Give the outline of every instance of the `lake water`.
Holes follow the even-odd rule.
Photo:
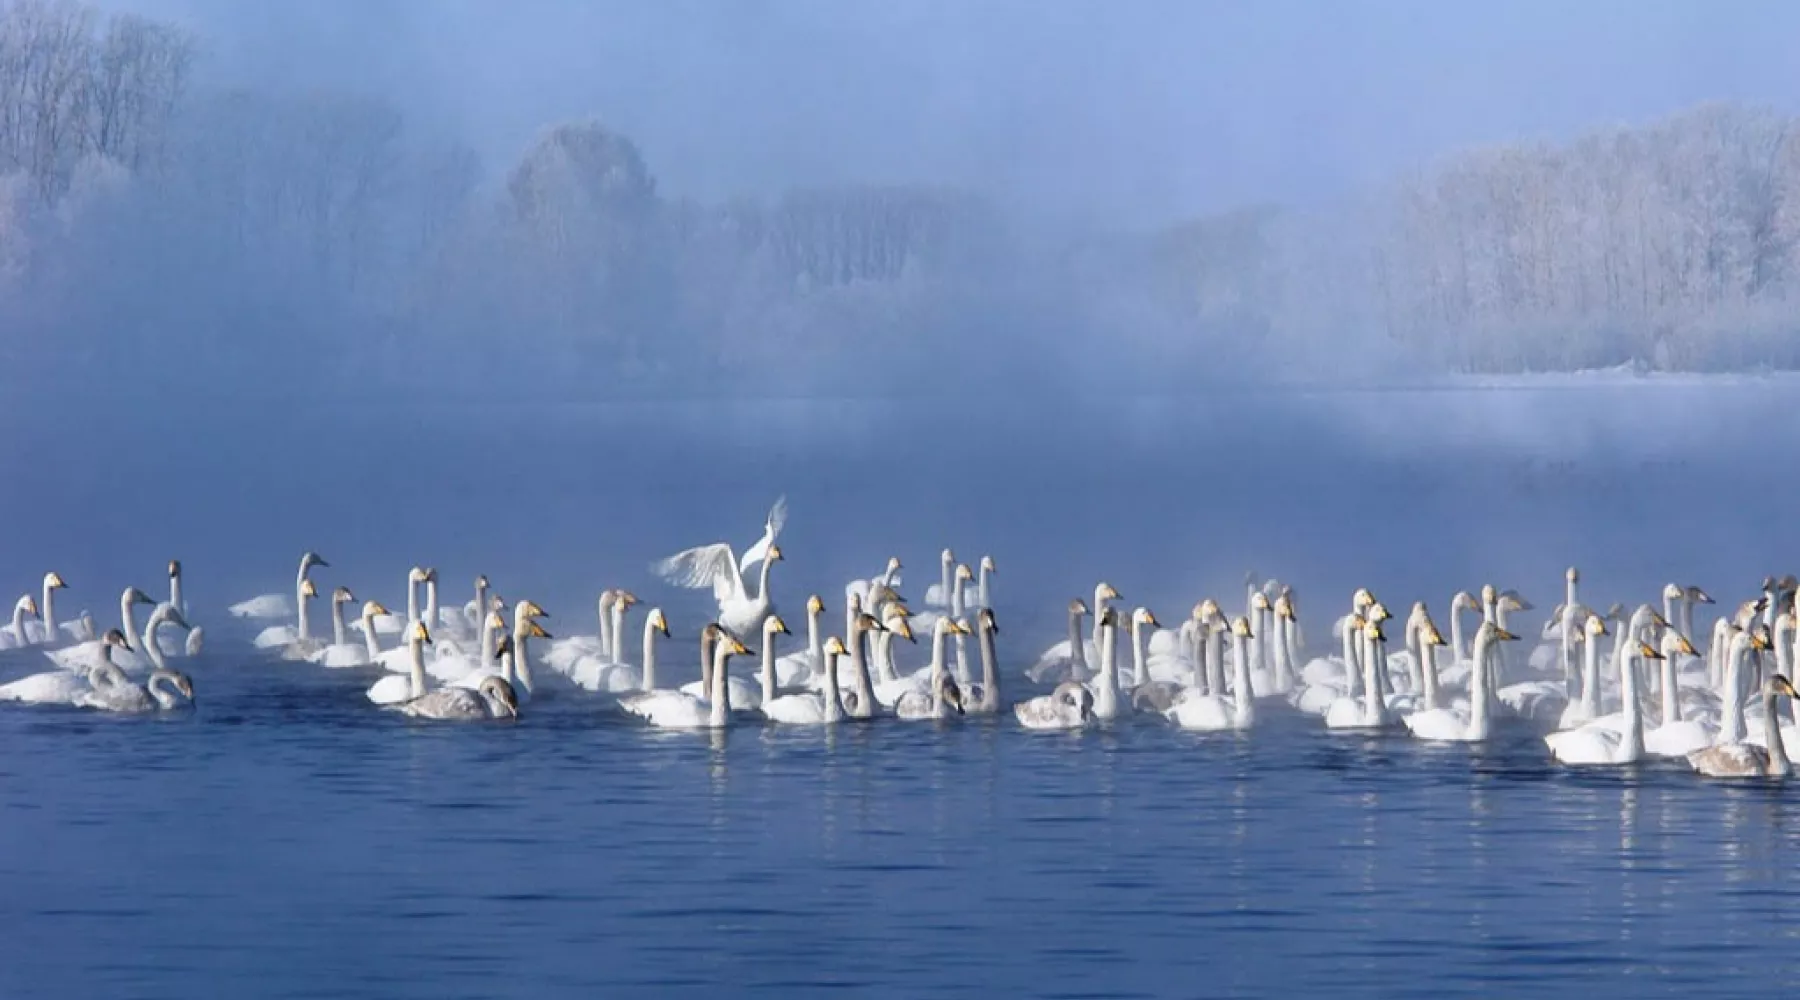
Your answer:
[[[1368,582],[1396,608],[1490,580],[1554,604],[1564,564],[1581,563],[1592,602],[1653,600],[1665,578],[1702,583],[1729,602],[1794,564],[1789,476],[1766,456],[1794,436],[1778,419],[1785,391],[1730,389],[1388,395],[1352,405],[1314,398],[937,414],[812,405],[712,422],[652,411],[332,409],[133,417],[75,412],[43,434],[0,443],[0,464],[21,471],[0,501],[14,534],[0,572],[13,593],[58,567],[73,584],[64,603],[108,619],[125,584],[160,593],[162,560],[179,555],[210,649],[193,665],[199,709],[163,719],[113,719],[54,709],[0,711],[0,997],[475,997],[751,995],[1208,996],[1737,996],[1794,986],[1795,808],[1781,786],[1708,784],[1669,764],[1583,774],[1549,765],[1541,743],[1521,732],[1474,750],[1329,734],[1312,721],[1271,711],[1248,736],[1200,737],[1138,722],[1077,734],[1026,734],[1008,721],[653,733],[577,697],[534,703],[516,725],[413,725],[375,710],[361,696],[369,675],[266,663],[218,611],[233,599],[290,586],[297,552],[316,547],[334,562],[316,578],[400,606],[405,568],[433,562],[458,604],[476,571],[551,608],[553,632],[589,631],[598,589],[623,584],[670,611],[683,650],[705,616],[704,601],[652,584],[646,560],[714,537],[750,542],[774,493],[788,491],[794,511],[776,587],[797,633],[806,592],[841,600],[841,580],[902,554],[918,597],[944,544],[997,557],[1002,662],[1016,669],[1060,636],[1059,605],[1104,577],[1171,620],[1206,592],[1238,603],[1247,568],[1294,582],[1315,647],[1352,587]],[[40,668],[31,651],[0,653],[0,679]],[[698,670],[674,651],[679,680]]]

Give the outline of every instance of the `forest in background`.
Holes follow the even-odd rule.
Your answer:
[[[1688,372],[1800,367],[1800,329],[1788,305],[1800,288],[1800,152],[1786,115],[1718,103],[1645,125],[1597,130],[1568,142],[1528,141],[1460,151],[1330,205],[1256,206],[1147,231],[1052,225],[1000,207],[987,193],[926,183],[796,190],[777,197],[703,204],[660,189],[651,164],[628,137],[591,120],[552,124],[512,163],[486,163],[462,140],[416,127],[377,95],[208,88],[195,83],[202,43],[177,26],[61,0],[0,0],[0,388],[58,385],[75,378],[156,389],[441,394],[509,400],[714,392],[847,395],[1028,386],[1044,379],[1084,389],[1186,390],[1241,376],[1310,381],[1437,373],[1565,370],[1628,364]]]

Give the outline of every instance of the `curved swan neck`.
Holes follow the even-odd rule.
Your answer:
[[[25,621],[25,606],[21,603],[15,605],[11,625],[12,631],[19,645],[23,646],[26,642]]]
[[[770,575],[774,559],[764,558],[759,570],[759,580],[757,592],[752,597],[756,600],[766,600],[769,595],[769,587]]]
[[[713,681],[710,709],[710,724],[715,727],[721,727],[728,724],[730,707],[729,702],[728,664],[732,651],[727,644],[721,642],[716,645],[714,656]]]
[[[994,712],[998,710],[999,700],[999,681],[993,628],[981,627],[979,638],[979,649],[982,662],[982,697],[979,704],[985,712]]]
[[[611,643],[605,653],[615,662],[623,662],[622,650],[623,634],[625,630],[626,604],[622,601],[615,601],[611,611]]]
[[[142,638],[136,628],[132,596],[128,590],[121,598],[121,618],[123,629],[123,633],[129,645],[134,646],[141,644]],[[302,621],[304,628],[304,617]]]
[[[1086,668],[1085,655],[1085,641],[1081,633],[1080,624],[1083,613],[1078,610],[1071,610],[1069,614],[1069,639],[1071,650],[1070,655],[1072,667],[1084,672]]]
[[[1771,690],[1765,694],[1764,707],[1765,742],[1769,757],[1768,773],[1773,776],[1787,776],[1791,770],[1785,747],[1778,716],[1778,696]]]
[[[363,624],[365,649],[371,663],[376,662],[379,657],[380,650],[375,623],[375,615],[366,611],[361,618]]]
[[[423,643],[415,636],[409,643],[410,667],[410,684],[411,698],[416,699],[423,696],[426,692],[426,676],[423,651]]]
[[[656,639],[655,614],[646,618],[642,641],[642,657],[641,688],[645,691],[655,690],[656,652]]]
[[[762,644],[760,668],[761,696],[764,704],[773,701],[776,696],[776,674],[773,636],[765,631]]]
[[[143,636],[144,651],[154,670],[161,671],[167,669],[166,660],[156,640],[156,632],[167,623],[167,616],[160,613],[154,613],[147,622]]]
[[[835,652],[823,657],[824,683],[824,718],[827,723],[838,723],[844,716],[837,676],[839,657]]]

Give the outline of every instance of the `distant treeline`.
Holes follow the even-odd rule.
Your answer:
[[[1255,208],[1146,233],[1046,230],[974,192],[922,185],[845,187],[718,205],[667,196],[631,140],[592,121],[550,126],[515,163],[488,166],[463,142],[413,128],[382,99],[344,94],[212,90],[192,84],[201,46],[179,27],[59,0],[0,0],[0,384],[29,386],[83,375],[164,387],[488,395],[499,400],[641,392],[869,393],[1026,386],[1042,379],[1098,390],[1201,388],[1244,372],[1305,378],[1364,378],[1378,371],[1530,370],[1640,363],[1686,370],[1800,366],[1800,329],[1787,305],[1800,277],[1800,146],[1789,142],[1790,118],[1720,105],[1696,109],[1649,127],[1594,133],[1568,145],[1523,144],[1468,151],[1329,209]]]

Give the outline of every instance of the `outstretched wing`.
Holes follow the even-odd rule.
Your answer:
[[[759,541],[746,550],[739,561],[740,572],[747,574],[754,565],[766,558],[769,547],[774,544],[785,524],[787,516],[787,507],[785,494],[777,498],[766,519],[764,533]]]
[[[717,600],[722,602],[743,596],[743,583],[728,544],[721,542],[689,549],[650,565],[651,572],[672,585],[696,589],[711,587]]]

